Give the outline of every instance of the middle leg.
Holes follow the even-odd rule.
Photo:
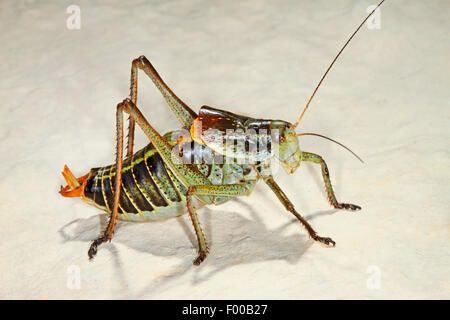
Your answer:
[[[194,226],[199,244],[199,253],[197,258],[193,263],[197,265],[201,263],[206,257],[208,250],[204,235],[193,202],[193,197],[202,202],[207,204],[211,204],[215,202],[215,197],[230,197],[242,195],[247,195],[251,189],[251,182],[247,183],[228,185],[211,185],[211,182],[199,171],[195,165],[179,163],[172,160],[172,147],[168,143],[150,124],[130,99],[126,99],[121,103],[119,103],[118,108],[129,114],[144,132],[147,136],[165,163],[182,183],[188,187],[187,197],[187,208]]]
[[[200,201],[205,201],[209,203],[214,203],[214,197],[218,196],[223,197],[231,197],[248,195],[251,189],[251,182],[245,183],[226,185],[205,185],[189,186],[186,198],[187,200],[187,208],[196,233],[199,248],[197,257],[194,261],[194,265],[199,265],[206,257],[209,251],[197,214],[196,209],[192,202],[192,196],[198,196]]]

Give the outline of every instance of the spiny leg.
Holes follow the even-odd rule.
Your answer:
[[[196,209],[192,203],[192,186],[188,190],[186,198],[186,203],[188,212],[195,231],[198,243],[198,255],[194,261],[194,265],[199,265],[206,257],[209,252],[209,248],[208,248],[204,234],[199,220],[197,214]]]
[[[178,179],[180,179],[183,184],[187,186],[194,185],[205,185],[210,184],[209,180],[199,172],[196,166],[191,164],[186,164],[172,160],[172,147],[150,124],[145,118],[136,105],[133,104],[130,99],[125,99],[123,102],[119,103],[118,107],[122,108],[124,112],[128,113],[136,122],[143,131],[146,136],[148,137],[158,153],[161,157],[166,165],[174,172]]]
[[[118,106],[116,112],[116,134],[117,138],[116,153],[116,176],[114,185],[113,202],[113,206],[107,228],[104,232],[104,234],[95,240],[94,240],[89,249],[88,254],[90,260],[96,255],[97,251],[97,247],[101,244],[106,241],[110,241],[114,232],[116,225],[119,205],[119,201],[121,186],[122,174],[123,152],[123,114],[122,107]]]
[[[196,196],[200,197],[200,200],[205,202],[214,203],[214,196],[229,197],[248,195],[250,189],[249,184],[241,183],[242,184],[220,185],[215,185],[189,186],[187,194],[187,208],[196,233],[199,247],[197,258],[194,261],[194,265],[199,265],[206,257],[209,251],[195,208],[192,203],[192,196]]]
[[[205,203],[214,203],[215,196],[233,196],[246,195],[249,191],[250,183],[237,184],[231,185],[222,185],[218,186],[214,185],[203,175],[199,171],[195,165],[175,162],[172,158],[172,147],[149,123],[142,114],[136,105],[134,105],[130,99],[126,99],[117,106],[132,117],[141,128],[150,140],[153,145],[164,162],[184,185],[188,186],[187,199],[187,205],[196,233],[199,244],[199,255],[193,264],[199,265],[205,258],[207,254],[207,246],[204,235],[201,228],[195,208],[192,203],[192,195],[201,201]]]
[[[313,153],[306,152],[302,152],[302,161],[307,161],[316,163],[321,165],[321,169],[324,182],[329,201],[332,206],[337,209],[343,209],[356,211],[361,209],[361,207],[357,205],[345,203],[339,203],[336,198],[331,184],[329,173],[327,166],[325,162],[321,156]]]
[[[185,186],[205,185],[209,185],[210,181],[206,177],[202,175],[194,165],[190,164],[177,163],[172,160],[172,148],[166,140],[152,127],[139,110],[130,99],[126,99],[117,107],[128,113],[133,120],[138,124],[147,136],[165,163],[171,170],[182,182]],[[207,252],[207,245],[194,207],[192,204],[192,194],[195,190],[191,188],[187,195],[187,207],[195,229],[200,248],[199,252],[199,256],[193,263],[200,264],[206,256]],[[206,202],[210,202],[210,198],[206,197]]]
[[[314,240],[324,244],[329,245],[335,246],[335,242],[331,238],[327,237],[322,237],[318,236],[316,232],[306,220],[295,210],[294,206],[271,176],[269,177],[264,177],[264,182],[268,185],[278,198],[285,208],[295,216],[305,228],[309,234],[310,237]]]
[[[182,100],[178,98],[164,82],[150,62],[145,56],[141,56],[133,60],[131,69],[130,92],[130,97],[131,101],[135,106],[137,103],[137,93],[138,73],[138,69],[143,70],[150,78],[161,93],[181,123],[183,127],[188,128],[190,127],[193,121],[197,116],[197,114],[185,104]],[[127,146],[127,157],[133,155],[135,120],[131,117],[129,117],[128,137]]]

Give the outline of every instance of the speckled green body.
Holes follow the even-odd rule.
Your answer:
[[[209,107],[204,105],[197,114],[175,95],[163,81],[146,57],[142,56],[132,61],[130,96],[117,105],[116,116],[116,128],[117,140],[115,165],[91,169],[90,173],[82,177],[77,182],[66,166],[63,174],[69,185],[61,190],[63,196],[80,196],[84,200],[102,208],[112,215],[103,234],[92,242],[88,252],[90,260],[95,256],[99,245],[112,238],[117,220],[145,221],[161,219],[179,215],[187,209],[197,237],[199,249],[194,264],[199,265],[208,255],[208,247],[199,220],[196,209],[203,205],[223,203],[237,196],[250,195],[258,179],[264,180],[286,209],[294,215],[307,230],[311,238],[327,245],[335,243],[331,238],[319,237],[305,219],[295,210],[293,205],[274,180],[271,171],[271,160],[275,156],[286,171],[291,174],[297,169],[301,161],[310,161],[321,164],[323,177],[331,203],[337,208],[360,210],[359,206],[337,202],[332,189],[326,164],[320,156],[301,151],[295,129],[296,125],[280,120],[256,119]],[[181,131],[188,132],[186,141],[183,134],[174,134],[170,132],[163,136],[149,123],[136,105],[137,97],[137,74],[139,68],[149,76],[181,123]],[[135,123],[139,126],[151,142],[138,152],[133,153]],[[218,131],[222,138],[241,139],[242,145],[234,142],[230,145],[216,144],[201,133],[211,130]],[[123,114],[129,114],[127,157],[123,159]],[[250,148],[256,143],[259,147],[259,141],[266,141],[267,149],[259,150]],[[205,155],[212,155],[211,161],[195,161],[196,153],[201,153],[200,159],[206,159]],[[243,130],[244,135],[235,135],[238,130]],[[222,156],[221,161],[216,161],[217,154]],[[251,161],[238,161],[244,158]]]
[[[186,212],[186,198],[187,188],[164,162],[152,144],[150,143],[130,157],[124,159],[122,170],[122,180],[118,219],[129,221],[145,221],[162,219],[180,215]],[[230,185],[244,183],[252,190],[259,177],[258,173],[268,169],[270,165],[268,161],[256,165],[246,164],[239,164],[235,162],[223,163],[217,163],[213,160],[210,164],[202,163],[194,164],[200,173],[213,185]],[[85,191],[86,200],[109,213],[111,212],[113,200],[113,189],[116,172],[115,164],[103,167],[91,169]],[[194,155],[205,158],[204,154],[215,154],[212,150],[206,146],[192,141],[189,150],[183,152],[182,161],[193,160]],[[173,146],[177,145],[177,140],[173,138],[178,136],[178,132],[170,132],[163,136],[167,142]],[[213,204],[220,204],[230,200],[233,196],[216,196],[213,200]],[[198,207],[204,204],[201,199],[195,198],[193,203]]]

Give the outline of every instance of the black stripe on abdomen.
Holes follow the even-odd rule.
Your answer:
[[[101,177],[101,184],[103,191],[104,202],[106,202],[108,210],[112,213],[113,207],[113,190],[114,186],[111,180],[111,175],[114,171],[112,166],[109,166],[104,168],[103,173]],[[122,212],[119,207],[117,212],[122,213]]]
[[[132,172],[129,168],[128,170],[122,172],[122,185],[124,189],[126,189],[127,194],[129,195],[133,203],[139,210],[144,211],[153,211],[153,206],[147,201],[145,197],[141,192],[136,184],[132,174]]]
[[[124,212],[128,213],[137,213],[139,212],[135,207],[128,197],[124,188],[123,184],[122,183],[119,199],[119,211],[121,214],[123,210]],[[114,189],[115,180],[115,175],[111,177],[111,185]]]
[[[91,171],[93,175],[92,177],[88,179],[85,189],[85,196],[92,199],[95,203],[101,207],[105,207],[106,209],[106,205],[103,194],[102,181],[102,176],[104,173],[105,168],[92,168]]]
[[[98,190],[97,184],[98,180],[98,169],[100,168],[94,168],[90,170],[89,174],[84,191],[84,195],[85,197],[94,201],[95,195],[96,193],[102,190]]]
[[[155,182],[159,189],[170,201],[175,202],[180,202],[181,198],[167,171],[166,167],[162,159],[159,154],[155,154],[145,159],[147,167],[150,171],[151,175],[154,179]]]
[[[157,186],[150,175],[148,171],[144,160],[139,162],[140,163],[134,164],[132,168],[136,184],[138,184],[141,190],[145,195],[148,200],[150,200],[153,205],[157,207],[164,207],[169,206],[167,202],[161,194]]]

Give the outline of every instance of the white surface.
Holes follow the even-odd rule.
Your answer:
[[[276,179],[301,213],[307,216],[320,235],[333,237],[338,246],[328,250],[308,239],[305,232],[262,182],[251,197],[200,210],[200,216],[212,252],[200,267],[192,266],[197,244],[188,216],[156,223],[120,223],[111,244],[102,245],[94,262],[87,260],[87,248],[104,226],[102,212],[75,199],[62,198],[57,192],[64,181],[60,173],[65,163],[79,176],[94,167],[114,162],[115,105],[128,95],[131,59],[145,53],[177,95],[196,110],[204,104],[258,117],[295,121],[327,65],[364,17],[370,1],[296,1],[248,2],[170,1],[148,4],[144,1],[99,4],[81,0],[81,30],[66,29],[67,8],[73,1],[2,1],[0,5],[0,123],[0,298],[190,298],[211,299],[248,298],[292,299],[355,298],[450,298],[449,271],[449,52],[448,21],[449,1],[387,1],[382,9],[381,30],[362,29],[327,78],[301,124],[301,131],[322,133],[345,143],[366,160],[363,165],[337,146],[314,137],[301,137],[302,149],[324,155],[339,200],[361,205],[364,209],[356,214],[329,209],[318,166],[305,163],[292,177],[280,172]],[[148,118],[162,133],[179,125],[148,78],[140,73],[138,104]],[[82,280],[80,289],[68,287],[69,271],[79,268]],[[379,270],[380,288],[372,288],[373,270]],[[142,132],[138,133],[138,148],[147,143]]]

